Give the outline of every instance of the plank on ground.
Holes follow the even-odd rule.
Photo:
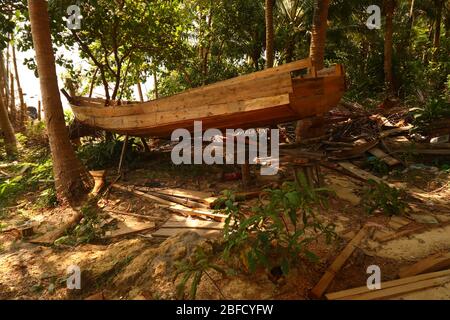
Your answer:
[[[390,288],[419,282],[425,280],[450,276],[450,269],[447,270],[410,277],[384,282],[381,283],[382,289],[377,291]],[[345,300],[356,296],[373,292],[373,290],[369,290],[366,285],[361,287],[354,288],[337,292],[326,294],[326,298],[329,300]]]
[[[450,276],[446,276],[442,277],[434,278],[413,283],[405,284],[407,285],[398,286],[382,290],[376,290],[363,294],[351,297],[346,300],[368,300],[387,299],[396,297],[405,294],[442,285],[450,281]]]
[[[358,245],[367,234],[369,226],[363,226],[359,232],[356,235],[347,245],[344,249],[338,256],[327,270],[320,280],[312,290],[311,293],[313,297],[320,298],[327,289],[333,280],[336,274],[343,266],[348,259],[352,254]]]
[[[413,276],[424,273],[438,271],[450,267],[450,252],[446,253],[442,253],[431,256],[419,261],[412,265],[402,269],[399,273],[399,278],[404,278]]]

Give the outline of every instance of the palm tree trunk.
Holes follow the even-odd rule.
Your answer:
[[[316,71],[320,70],[324,68],[324,59],[327,27],[328,13],[330,0],[315,0],[314,5],[314,10],[311,42],[310,47],[310,57],[312,61],[312,64]],[[303,133],[308,132],[313,125],[317,127],[323,127],[324,120],[323,115],[317,115],[314,121],[306,120],[301,120],[297,122],[296,133],[296,141],[300,143]]]
[[[54,175],[56,190],[58,197],[62,202],[75,200],[80,195],[85,192],[87,187],[92,185],[91,179],[87,171],[76,156],[71,144],[65,124],[63,110],[57,80],[54,54],[52,47],[50,31],[49,18],[46,0],[28,0],[28,4],[33,42],[36,55],[36,60],[40,83],[43,106],[45,110],[45,121],[49,138],[50,147],[52,154]]]
[[[395,0],[385,0],[384,5],[385,9],[386,21],[385,30],[384,53],[384,68],[385,80],[386,88],[388,96],[394,96],[394,86],[393,67],[392,63],[393,55],[393,19],[395,7]]]
[[[313,65],[317,71],[324,68],[324,58],[326,38],[327,26],[328,12],[330,0],[315,0],[314,14],[313,18],[312,35],[310,49],[310,56],[312,60]]]
[[[0,52],[0,91],[1,89],[3,93],[3,97],[5,105],[6,106],[10,105],[9,104],[9,95],[8,76],[6,72],[5,63],[4,59],[3,52]]]
[[[266,68],[272,68],[274,64],[274,29],[273,14],[274,4],[275,0],[265,0],[265,4],[266,8],[265,12],[266,30]]]
[[[25,125],[27,117],[27,110],[26,105],[24,99],[23,92],[21,86],[18,70],[17,63],[15,47],[14,43],[13,42],[12,49],[12,55],[13,61],[14,71],[17,87],[19,97],[20,107],[20,123],[19,127],[22,129],[25,129]]]
[[[15,95],[14,78],[12,73],[10,73],[10,115],[10,119],[13,124],[16,124],[16,116]]]
[[[440,48],[440,42],[441,26],[442,18],[443,4],[444,4],[443,0],[435,0],[436,10],[436,18],[434,32],[434,36],[433,43],[435,50],[434,58],[437,58]]]
[[[8,116],[8,114],[2,90],[0,90],[0,129],[2,130],[4,138],[6,152],[8,157],[15,158],[17,154],[17,145],[13,127]]]

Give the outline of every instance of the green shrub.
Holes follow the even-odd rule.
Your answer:
[[[390,216],[403,214],[408,207],[406,200],[407,195],[405,191],[388,185],[384,183],[378,183],[372,180],[369,180],[369,186],[365,189],[363,194],[362,203],[368,214],[372,214],[378,210],[387,215]]]
[[[317,240],[320,235],[324,235],[328,244],[335,236],[333,224],[323,224],[316,216],[318,207],[327,205],[327,189],[315,189],[310,187],[303,175],[299,174],[297,181],[292,183],[284,183],[281,189],[271,190],[266,190],[268,197],[267,201],[260,201],[259,205],[252,208],[252,214],[249,218],[236,206],[233,195],[227,194],[228,198],[225,202],[226,207],[225,212],[229,214],[225,222],[224,234],[225,246],[223,254],[225,260],[229,260],[231,256],[238,256],[250,272],[254,272],[257,268],[262,267],[269,271],[280,266],[283,274],[287,274],[293,265],[297,262],[301,255],[317,262],[317,256],[308,249],[308,244]]]
[[[78,156],[84,164],[89,170],[97,170],[104,169],[110,166],[118,164],[123,146],[124,141],[118,139],[114,139],[109,141],[105,140],[99,141],[94,140],[79,147],[77,152]],[[131,162],[136,159],[138,148],[138,143],[136,139],[130,138],[127,143],[127,149],[125,155],[125,159],[127,162]]]

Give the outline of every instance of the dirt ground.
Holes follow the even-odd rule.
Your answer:
[[[84,299],[93,295],[107,299],[176,299],[176,284],[181,280],[176,275],[175,261],[190,259],[197,245],[211,251],[211,241],[192,232],[182,233],[168,239],[155,238],[150,235],[172,215],[164,206],[117,190],[112,190],[97,202],[104,214],[105,225],[113,216],[107,214],[112,210],[132,212],[147,216],[155,225],[154,229],[128,236],[101,240],[94,244],[47,246],[30,243],[28,239],[14,232],[0,232],[0,299]],[[381,267],[383,281],[395,279],[400,269],[428,256],[450,250],[450,192],[448,175],[432,176],[425,172],[421,172],[421,179],[427,183],[418,186],[415,180],[410,182],[406,173],[401,179],[391,176],[388,181],[405,184],[421,201],[416,201],[408,214],[412,226],[424,226],[419,232],[382,243],[376,240],[376,232],[387,233],[396,231],[390,225],[390,217],[377,213],[368,216],[360,202],[364,183],[333,171],[324,171],[326,186],[336,193],[331,197],[329,209],[321,211],[321,219],[335,223],[338,240],[329,246],[322,240],[313,244],[311,249],[321,258],[317,264],[304,260],[288,277],[274,281],[263,272],[252,274],[241,272],[233,276],[224,277],[218,273],[211,273],[209,277],[203,277],[198,290],[197,299],[310,299],[309,291],[319,280],[327,268],[363,225],[369,222],[376,227],[371,235],[362,242],[337,275],[326,292],[332,292],[366,285],[367,275],[366,270],[369,265],[377,265]],[[129,169],[122,183],[147,186],[181,187],[185,189],[211,192],[217,195],[223,190],[249,191],[237,181],[223,181],[223,168],[211,166],[163,166],[159,155]],[[9,209],[0,219],[4,229],[27,221],[35,227],[35,234],[45,233],[52,224],[57,226],[59,218],[72,208],[58,208],[51,210],[35,210],[29,202],[33,195],[25,195],[16,207]],[[450,299],[450,282],[439,287],[406,295],[400,299]],[[290,170],[283,167],[279,175],[268,180],[256,176],[251,190],[259,190],[266,186],[272,186],[284,180],[293,178]],[[70,290],[66,288],[67,268],[72,265],[80,266],[82,274],[81,290]],[[226,171],[239,171],[234,166]],[[244,204],[251,207],[253,201]]]

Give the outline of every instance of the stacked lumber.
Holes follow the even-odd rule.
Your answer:
[[[328,294],[325,295],[328,300],[368,300],[387,299],[398,298],[406,294],[417,291],[431,288],[443,285],[450,282],[450,269],[447,270],[419,275],[381,283],[381,289],[377,290],[370,290],[365,286]]]

